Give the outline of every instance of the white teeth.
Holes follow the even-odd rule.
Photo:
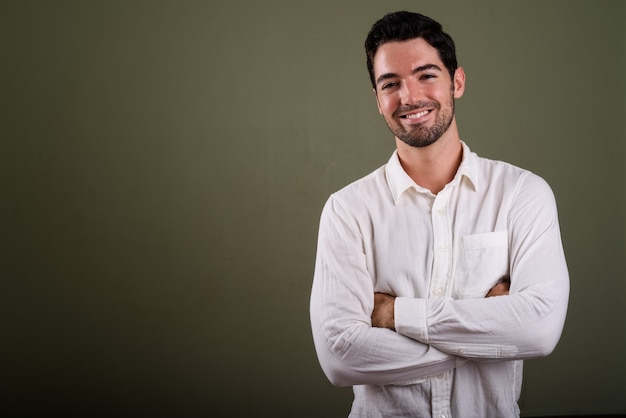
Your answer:
[[[413,114],[405,115],[405,118],[414,119],[419,118],[423,116],[424,116],[430,112],[426,110],[415,114]]]

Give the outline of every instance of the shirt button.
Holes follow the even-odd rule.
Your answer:
[[[438,417],[440,418],[446,418],[446,415],[443,415],[443,414]]]
[[[439,246],[439,251],[441,252],[445,252],[445,247],[441,246],[440,248]]]
[[[459,348],[457,351],[459,355],[461,355],[465,354],[465,349],[463,348]]]
[[[445,213],[444,209],[439,209],[435,212],[439,215],[443,215]]]
[[[433,293],[434,296],[442,296],[443,294],[443,290],[442,288],[438,288],[434,290]]]

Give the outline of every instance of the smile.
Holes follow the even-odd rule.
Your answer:
[[[423,117],[430,113],[430,110],[423,110],[420,112],[414,113],[410,113],[405,115],[399,116],[403,119],[418,119]]]
[[[409,114],[401,116],[401,118],[412,119],[417,119],[422,117],[426,115],[430,112],[429,110],[425,110],[417,113]]]

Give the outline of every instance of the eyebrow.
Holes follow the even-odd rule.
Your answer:
[[[415,68],[412,72],[412,74],[417,74],[417,73],[429,70],[433,70],[442,71],[441,67],[435,64],[426,64]],[[393,73],[387,73],[380,75],[376,80],[376,85],[380,84],[382,81],[393,78],[397,78],[399,74]]]

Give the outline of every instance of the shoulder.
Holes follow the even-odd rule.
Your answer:
[[[340,201],[349,206],[354,205],[359,205],[369,201],[378,199],[381,194],[388,190],[385,175],[385,166],[383,165],[367,175],[359,179],[352,182],[330,195],[329,201],[336,200]]]
[[[481,168],[485,174],[486,188],[495,186],[501,190],[503,198],[509,208],[509,216],[512,221],[516,220],[528,223],[537,222],[541,219],[554,219],[557,215],[557,210],[555,196],[551,187],[543,177],[527,169],[519,167],[511,163],[479,157]]]
[[[539,175],[529,170],[504,161],[491,159],[483,157],[477,156],[476,159],[482,177],[487,183],[496,182],[508,187],[514,187],[516,191],[528,190],[541,191],[549,191],[550,187],[546,181]]]
[[[367,175],[347,185],[330,195],[325,203],[322,212],[322,221],[327,221],[341,219],[346,222],[354,222],[359,223],[370,217],[372,211],[377,211],[382,207],[386,207],[386,202],[391,200],[391,194],[387,185],[385,177],[385,170],[383,165]]]

